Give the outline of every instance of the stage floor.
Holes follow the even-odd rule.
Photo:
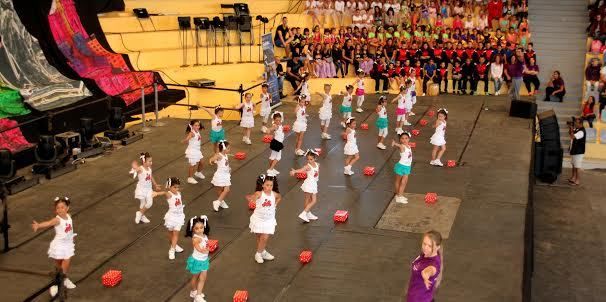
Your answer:
[[[301,182],[287,175],[290,168],[301,166],[305,160],[294,155],[295,136],[292,132],[287,134],[282,160],[278,165],[280,186],[283,200],[277,211],[277,229],[267,248],[277,259],[261,265],[254,262],[255,239],[248,229],[250,212],[244,197],[254,190],[255,177],[266,170],[269,151],[257,127],[252,134],[252,147],[241,143],[241,129],[233,122],[226,122],[226,136],[233,143],[232,152],[245,151],[248,155],[245,161],[232,160],[232,190],[226,200],[231,207],[216,214],[210,207],[217,194],[209,182],[215,167],[204,166],[205,180],[196,185],[182,184],[186,216],[207,214],[212,226],[210,238],[219,239],[219,248],[212,256],[205,292],[208,301],[230,301],[235,290],[249,290],[249,301],[402,301],[405,297],[411,261],[419,254],[421,234],[414,232],[379,229],[377,225],[383,216],[394,218],[394,206],[400,211],[407,205],[392,204],[393,166],[400,156],[393,149],[377,150],[374,108],[378,96],[368,94],[364,114],[353,113],[359,122],[369,122],[371,130],[357,130],[361,159],[354,168],[357,173],[349,178],[343,175],[343,144],[337,109],[341,99],[336,96],[330,141],[321,141],[316,107],[311,108],[304,147],[322,147],[318,203],[314,211],[319,217],[318,221],[303,225],[297,216],[302,208]],[[189,275],[185,270],[185,261],[191,252],[190,242],[181,236],[178,243],[186,249],[172,261],[167,260],[168,245],[162,219],[167,207],[160,196],[148,213],[151,223],[135,225],[133,219],[138,203],[133,197],[135,183],[127,172],[140,151],[149,151],[153,157],[155,179],[162,184],[167,176],[178,176],[185,182],[187,166],[182,143],[187,120],[165,119],[166,126],[153,129],[143,140],[81,165],[77,170],[9,198],[11,251],[0,255],[0,289],[4,301],[21,301],[50,283],[51,262],[46,253],[53,234],[52,229],[34,235],[30,227],[31,221],[53,217],[52,198],[67,194],[72,200],[71,212],[78,237],[70,277],[79,287],[69,291],[69,301],[189,301]],[[407,192],[415,194],[435,192],[453,202],[447,215],[453,222],[440,224],[450,233],[444,244],[444,279],[437,295],[438,301],[521,301],[525,210],[527,202],[531,143],[531,121],[509,117],[505,109],[505,97],[463,96],[420,97],[415,109],[414,128],[421,130],[413,156],[414,162]],[[432,128],[417,124],[429,110],[443,106],[449,109],[446,160],[453,159],[460,165],[455,168],[439,168],[430,165]],[[124,279],[117,288],[103,288],[99,277],[109,269],[123,270]],[[335,224],[331,217],[337,209],[349,210],[350,218],[345,224]],[[304,249],[313,250],[313,261],[305,265],[299,264],[298,255]],[[285,104],[279,109],[286,112],[286,123],[293,124],[293,104]],[[388,143],[394,136],[394,108],[391,104]],[[363,166],[375,166],[378,172],[371,177],[361,174]],[[207,159],[213,149],[206,140],[202,151]],[[411,204],[410,211],[428,212],[422,207]],[[48,292],[44,292],[34,301],[48,301]],[[423,231],[422,219],[413,230]]]

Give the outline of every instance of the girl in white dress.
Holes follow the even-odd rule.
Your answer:
[[[270,235],[274,235],[276,224],[276,206],[280,203],[281,198],[276,177],[262,174],[257,179],[255,193],[252,195],[256,205],[254,212],[250,217],[250,221],[249,225],[250,231],[256,235],[257,243],[256,252],[254,258],[256,262],[260,264],[267,260],[272,261],[275,257],[265,250]]]
[[[331,89],[331,84],[324,84],[324,93],[317,93],[324,98],[323,99],[322,106],[319,111],[320,127],[322,132],[321,137],[323,139],[331,139],[331,137],[328,133],[329,124],[332,117],[332,97],[330,93]]]
[[[343,128],[347,128],[346,127],[345,121],[349,118],[351,117],[352,109],[352,103],[353,95],[352,97],[353,90],[353,86],[351,85],[347,85],[346,88],[346,93],[342,92],[340,93],[344,95],[343,98],[342,103],[340,107],[340,113],[342,114],[342,118],[341,125]]]
[[[346,142],[344,148],[345,160],[344,175],[353,175],[354,173],[352,169],[353,164],[359,160],[359,152],[357,144],[356,133],[356,122],[354,118],[350,117],[346,122],[347,127],[343,135],[346,136]]]
[[[137,224],[141,222],[148,223],[151,221],[145,216],[145,212],[153,205],[154,189],[159,192],[161,188],[157,183],[152,175],[152,156],[147,152],[139,154],[141,163],[137,162],[136,160],[132,162],[132,167],[130,173],[134,175],[138,180],[135,191],[135,198],[140,200],[140,204],[139,209],[136,213],[135,218],[135,223]]]
[[[270,116],[271,110],[271,96],[268,91],[268,85],[269,84],[265,83],[260,87],[262,87],[262,91],[260,97],[261,98],[260,102],[261,104],[260,115],[262,118],[262,127],[261,129],[262,133],[267,133],[268,128],[267,127],[267,123]]]
[[[180,180],[175,177],[168,177],[165,188],[169,190],[163,192],[159,192],[156,194],[162,194],[166,197],[168,205],[168,210],[164,217],[164,226],[167,228],[170,247],[169,249],[168,256],[170,260],[175,260],[175,252],[179,253],[183,252],[183,248],[178,245],[178,236],[181,228],[185,222],[184,206],[180,190]]]
[[[298,170],[292,169],[289,175],[293,176],[297,173],[306,173],[307,176],[302,185],[301,188],[305,195],[304,202],[304,208],[298,217],[305,222],[309,222],[311,220],[316,220],[319,218],[311,212],[311,208],[317,203],[317,183],[319,179],[319,163],[315,162],[319,154],[314,150],[308,149],[305,155],[307,160],[307,164]]]
[[[220,207],[221,208],[225,209],[230,208],[224,200],[230,190],[231,182],[231,169],[229,165],[228,156],[230,150],[229,143],[224,140],[218,142],[218,148],[219,152],[214,155],[209,159],[209,164],[217,164],[217,169],[213,176],[211,182],[217,189],[218,196],[217,200],[213,200],[213,208],[217,213]]]
[[[378,129],[377,148],[383,150],[387,149],[383,142],[386,137],[388,133],[388,121],[386,105],[386,97],[382,95],[379,99],[377,107],[375,111],[377,115],[377,119],[375,124]]]
[[[207,246],[210,227],[207,215],[193,216],[188,222],[185,237],[192,237],[192,244],[193,248],[192,255],[189,256],[186,262],[186,268],[192,276],[190,283],[191,288],[190,297],[194,299],[194,302],[206,302],[203,291],[209,268],[209,250]]]
[[[362,69],[358,69],[357,72],[357,77],[358,77],[354,83],[356,85],[357,107],[356,111],[359,113],[363,112],[362,105],[364,101],[365,94],[364,81],[364,72]]]
[[[240,125],[244,130],[243,138],[242,139],[245,144],[252,145],[250,138],[251,131],[254,126],[254,103],[252,102],[252,98],[253,94],[247,92],[244,96],[244,102],[234,106],[234,109],[241,110],[241,118]]]
[[[73,289],[77,287],[67,276],[70,265],[71,257],[74,256],[75,250],[74,237],[78,234],[75,234],[71,216],[68,214],[70,202],[68,197],[57,197],[54,199],[56,216],[46,221],[39,223],[34,220],[32,224],[33,231],[36,232],[40,229],[44,229],[50,227],[54,227],[55,232],[55,236],[51,242],[48,251],[48,256],[55,260],[56,269],[64,274],[65,278],[63,282],[64,286],[68,289]],[[58,286],[54,285],[50,287],[50,294],[54,297],[58,291]]]
[[[437,112],[437,118],[433,126],[436,129],[429,142],[433,145],[432,155],[432,159],[430,162],[431,165],[438,166],[444,166],[440,160],[446,149],[446,145],[445,134],[447,121],[448,112],[445,108],[440,108]]]
[[[270,148],[271,152],[269,158],[269,167],[266,173],[271,176],[275,176],[281,173],[274,168],[281,159],[281,152],[284,147],[283,143],[285,137],[282,124],[283,120],[283,113],[278,111],[277,111],[272,114],[273,124],[269,131],[273,136],[273,138],[270,144]]]
[[[201,124],[199,120],[192,120],[188,125],[186,132],[187,136],[182,141],[182,143],[187,143],[188,145],[185,154],[189,164],[188,177],[187,182],[191,184],[195,184],[199,183],[195,180],[194,176],[201,179],[205,179],[205,177],[202,173],[203,165],[203,156],[201,150],[201,133],[200,135]]]
[[[307,96],[303,95],[297,96],[298,103],[295,109],[296,120],[293,124],[293,130],[296,134],[296,138],[295,153],[298,156],[303,156],[304,152],[301,148],[303,141],[304,135],[306,131],[307,127],[307,116],[306,109],[308,104],[310,104],[306,100]]]

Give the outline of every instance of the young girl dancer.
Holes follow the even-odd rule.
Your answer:
[[[356,122],[354,118],[350,117],[346,122],[347,127],[344,134],[346,137],[347,141],[344,147],[345,160],[344,175],[353,175],[354,173],[352,169],[353,164],[359,160],[359,152],[357,144],[356,133]]]
[[[295,109],[296,119],[293,125],[293,130],[296,134],[296,139],[297,139],[295,147],[295,154],[298,156],[303,156],[304,152],[301,148],[303,141],[304,136],[307,126],[307,122],[306,107],[308,104],[307,97],[308,96],[304,95],[297,96],[298,103]]]
[[[219,141],[225,140],[225,132],[222,125],[222,117],[225,110],[219,105],[214,108],[214,111],[210,111],[208,108],[200,106],[200,108],[207,112],[212,118],[211,123],[210,140],[214,145],[214,153],[218,153],[218,145]]]
[[[328,133],[329,126],[332,115],[332,97],[330,93],[331,88],[331,84],[324,84],[324,93],[318,93],[323,97],[323,101],[322,106],[319,111],[320,127],[322,132],[321,137],[323,139],[331,139],[331,137]]]
[[[241,110],[241,117],[240,126],[245,129],[244,134],[242,140],[245,144],[252,145],[250,138],[251,131],[254,126],[254,105],[252,101],[252,93],[247,92],[244,96],[244,102],[234,106],[234,109]]]
[[[194,302],[205,302],[203,291],[209,268],[209,251],[207,247],[208,239],[210,228],[207,216],[201,215],[200,217],[195,216],[188,221],[185,237],[192,237],[193,252],[187,259],[186,269],[192,274],[190,297],[194,298]]]
[[[230,190],[231,182],[231,169],[229,165],[228,159],[228,155],[230,150],[228,141],[222,140],[218,142],[218,153],[214,154],[209,160],[210,164],[217,164],[217,169],[213,176],[211,182],[217,189],[218,195],[218,199],[213,201],[213,207],[214,211],[219,212],[219,207],[225,209],[230,208],[224,200]]]
[[[308,102],[309,102],[311,98],[311,94],[309,90],[309,85],[308,81],[310,76],[309,73],[303,73],[301,77],[303,79],[302,80],[297,89],[296,88],[295,93],[296,95],[297,91],[299,96],[304,96],[304,99]]]
[[[397,102],[396,113],[396,126],[395,130],[398,135],[404,132],[402,128],[405,123],[407,123],[406,116],[407,111],[406,110],[405,100],[406,98],[407,88],[411,82],[407,79],[405,86],[400,86],[400,93],[390,102],[392,103]]]
[[[267,127],[267,123],[270,116],[271,110],[271,96],[268,91],[268,85],[269,84],[265,83],[261,85],[262,89],[261,96],[260,94],[261,99],[260,103],[261,103],[260,115],[262,118],[262,127],[261,129],[262,133],[267,133],[268,128]]]
[[[272,114],[273,123],[272,127],[269,129],[269,133],[273,134],[273,138],[270,143],[270,147],[271,151],[269,159],[269,167],[266,173],[271,176],[275,176],[281,173],[274,168],[281,159],[281,151],[284,147],[283,143],[285,135],[284,135],[282,123],[283,119],[283,113],[278,111],[277,111]]]
[[[184,206],[180,191],[180,180],[175,177],[168,177],[166,184],[167,192],[159,192],[156,194],[163,194],[167,198],[168,210],[164,217],[164,225],[168,230],[168,237],[170,246],[168,254],[170,260],[175,260],[175,252],[180,253],[184,250],[177,243],[178,239],[178,235],[182,226],[184,225],[185,221]]]
[[[388,122],[386,104],[386,97],[382,95],[379,99],[377,107],[376,112],[378,116],[375,124],[378,129],[378,139],[377,148],[383,150],[387,149],[383,142],[386,137],[388,133]]]
[[[253,199],[255,200],[256,207],[253,213],[250,217],[250,221],[249,226],[251,233],[255,233],[257,241],[257,247],[254,259],[259,264],[264,263],[264,260],[272,261],[275,257],[265,250],[270,235],[273,235],[277,224],[275,216],[277,206],[281,200],[277,180],[275,177],[262,174],[257,178],[255,191]]]
[[[352,100],[353,86],[351,85],[347,85],[346,88],[346,92],[340,94],[344,94],[342,104],[340,108],[340,112],[342,115],[341,127],[346,128],[346,123],[345,125],[346,120],[350,118],[351,117],[352,109]]]
[[[400,160],[396,164],[394,168],[395,175],[395,191],[396,195],[395,200],[396,202],[405,204],[409,202],[403,194],[407,184],[409,174],[411,173],[412,157],[412,150],[409,145],[411,135],[409,132],[405,132],[399,135],[399,144],[392,140],[392,146],[399,148]]]
[[[356,87],[357,86],[356,90],[357,102],[357,107],[356,111],[359,113],[363,112],[362,105],[364,101],[364,92],[365,94],[364,87],[364,72],[362,69],[358,69],[357,72],[357,77],[358,77],[355,82]]]
[[[201,127],[200,121],[196,120],[191,120],[186,130],[187,136],[182,142],[188,144],[185,154],[190,166],[189,165],[188,177],[187,182],[191,184],[195,184],[199,183],[195,180],[194,176],[201,179],[205,179],[205,177],[202,173],[203,165],[203,156],[201,150],[201,135],[199,131]]]
[[[141,165],[136,160],[132,162],[132,167],[131,171],[138,180],[135,192],[135,198],[140,200],[139,211],[136,212],[135,221],[136,225],[141,222],[148,223],[151,221],[145,216],[145,212],[153,205],[153,201],[154,193],[153,195],[154,188],[159,192],[161,188],[157,183],[152,175],[152,156],[147,152],[140,154]]]
[[[430,140],[430,144],[434,145],[432,152],[432,159],[430,162],[431,165],[438,166],[443,166],[443,164],[440,160],[446,149],[445,133],[446,129],[448,111],[444,108],[440,108],[437,113],[437,118],[433,126],[436,129]]]
[[[50,227],[54,227],[55,232],[55,236],[51,242],[48,251],[48,256],[55,260],[55,264],[57,271],[61,271],[64,275],[67,275],[70,265],[70,261],[74,254],[75,249],[74,240],[75,236],[72,219],[68,213],[70,202],[68,197],[57,197],[54,199],[56,216],[46,221],[39,223],[34,220],[32,224],[33,231],[36,232],[40,229],[44,229]],[[73,289],[77,286],[66,276],[62,284],[68,289]],[[54,285],[50,287],[50,294],[54,297],[58,291],[58,286]]]
[[[306,173],[307,176],[301,187],[305,195],[304,208],[298,217],[305,222],[309,222],[311,220],[316,220],[319,218],[311,212],[311,208],[317,203],[317,184],[319,177],[319,163],[316,162],[316,159],[319,154],[314,150],[308,149],[305,155],[307,159],[307,164],[301,168],[297,170],[292,169],[289,175],[293,176],[297,173]]]

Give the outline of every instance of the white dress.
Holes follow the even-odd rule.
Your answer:
[[[304,132],[306,131],[307,125],[306,108],[304,105],[303,107],[299,106],[297,109],[296,114],[296,119],[294,123],[293,124],[293,130],[295,133]]]
[[[319,111],[319,119],[322,120],[328,120],[332,118],[332,99],[331,95],[327,94],[324,94],[324,98],[323,101],[322,106]]]
[[[171,231],[179,231],[184,224],[185,221],[184,206],[180,193],[174,194],[171,193],[171,197],[167,199],[168,205],[169,207],[167,212],[164,217],[164,224],[167,229]]]
[[[212,178],[211,183],[215,186],[220,187],[224,187],[231,186],[231,177],[230,173],[231,169],[230,168],[227,156],[221,153],[218,154],[220,158],[216,161],[217,169]]]
[[[276,208],[276,204],[275,195],[273,191],[268,195],[261,191],[260,197],[255,201],[256,206],[254,211],[250,218],[249,226],[251,233],[262,234],[274,234],[277,223],[275,217]]]
[[[73,238],[77,235],[74,232],[73,223],[70,215],[68,213],[67,219],[63,219],[58,215],[55,217],[59,220],[59,224],[54,226],[55,236],[51,242],[48,251],[48,257],[59,260],[68,259],[74,256],[75,250],[75,246]]]
[[[301,84],[300,94],[306,96],[305,100],[310,102],[311,98],[309,90],[309,85],[307,81],[306,81]],[[311,61],[314,58],[310,58]]]
[[[152,198],[152,193],[153,191],[151,178],[152,176],[152,169],[148,167],[147,171],[144,167],[141,167],[142,172],[137,173],[138,180],[135,191],[135,198],[140,199],[147,200]]]
[[[193,132],[192,130],[193,136],[189,139],[187,148],[185,152],[185,155],[188,161],[191,166],[196,165],[203,159],[203,155],[201,151],[201,136],[199,132]]]
[[[306,193],[316,194],[318,192],[317,187],[317,183],[319,179],[319,165],[317,162],[315,168],[308,164],[309,169],[307,172],[307,176],[302,185],[301,184],[301,189]]]
[[[269,115],[271,111],[271,97],[269,93],[265,94],[261,94],[261,104],[260,115],[264,117]]]
[[[254,126],[254,111],[253,113],[254,108],[254,104],[251,102],[249,103],[245,102],[243,103],[241,120],[240,122],[240,126],[244,128],[253,128]]]
[[[354,155],[358,153],[360,153],[359,152],[357,144],[357,140],[355,136],[356,131],[352,129],[350,129],[350,131],[347,135],[347,141],[344,147],[344,154],[347,155]]]
[[[431,138],[430,141],[431,144],[437,146],[441,146],[446,144],[445,138],[446,122],[441,122],[436,128],[434,133]]]

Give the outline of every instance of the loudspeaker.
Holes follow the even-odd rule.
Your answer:
[[[194,17],[193,20],[194,20],[194,24],[198,29],[207,30],[210,28],[210,22],[209,18],[205,17]]]
[[[179,28],[183,30],[184,29],[191,29],[191,18],[190,16],[187,16],[183,17],[178,17]]]
[[[133,10],[134,14],[138,17],[136,18],[149,18],[149,14],[147,10],[144,8],[136,8],[134,9]]]
[[[246,16],[250,15],[249,9],[247,4],[245,3],[234,3],[234,9],[237,16]]]
[[[250,16],[239,16],[238,19],[239,30],[242,32],[251,32],[252,22],[252,17]]]
[[[510,111],[510,116],[515,117],[530,119],[535,117],[536,113],[537,107],[536,103],[532,102],[523,101],[517,100],[513,100],[511,104]]]
[[[224,17],[224,23],[226,24],[226,28],[229,30],[237,30],[238,28],[238,17],[236,16],[231,15],[229,16]]]
[[[551,141],[560,141],[560,137],[558,121],[554,111],[553,110],[549,110],[538,115],[541,140],[542,142]]]
[[[534,175],[542,181],[548,183],[553,183],[562,171],[562,163],[564,151],[560,146],[558,142],[546,142],[542,143],[535,143],[535,150]]]

